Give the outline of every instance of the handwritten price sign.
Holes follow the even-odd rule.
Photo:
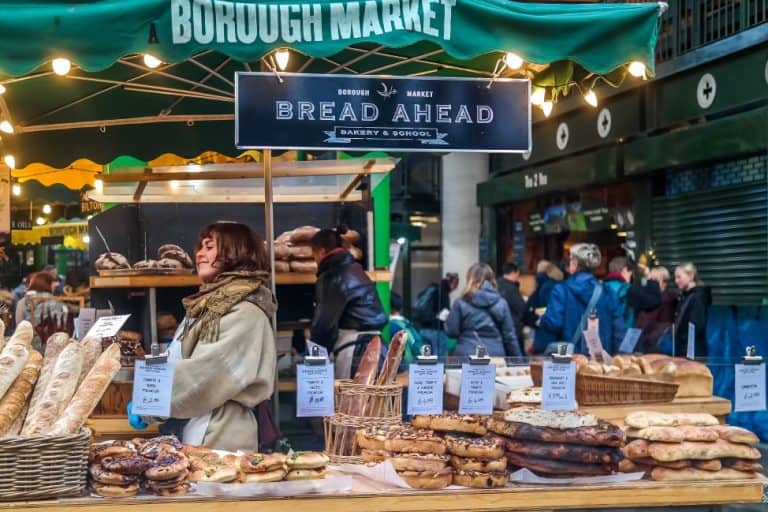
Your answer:
[[[433,415],[442,414],[443,410],[443,380],[444,366],[441,362],[436,364],[413,364],[409,365],[409,379],[407,413],[410,415],[422,414],[427,415]]]
[[[173,365],[169,363],[147,365],[144,360],[138,359],[135,362],[134,383],[132,397],[132,413],[145,416],[169,417],[171,409],[171,398],[173,379]]]
[[[766,410],[766,374],[765,363],[760,364],[735,364],[735,398],[734,411],[738,412],[761,411]]]
[[[332,364],[314,365],[299,364],[297,368],[297,417],[315,417],[332,416],[334,412],[334,396],[333,392],[334,376],[334,368]]]
[[[460,414],[480,414],[487,415],[492,414],[495,394],[495,382],[496,370],[494,365],[482,365],[462,364],[462,371],[459,410]]]
[[[572,361],[568,363],[558,363],[546,360],[543,364],[543,370],[542,409],[549,410],[576,410],[575,393],[576,369],[576,363]]]

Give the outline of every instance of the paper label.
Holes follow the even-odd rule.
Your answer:
[[[108,338],[115,337],[131,314],[126,315],[106,316],[99,318],[87,332],[85,337]]]
[[[618,352],[626,354],[631,354],[634,352],[640,337],[642,333],[642,330],[637,328],[628,328],[626,333],[619,347]]]
[[[766,410],[766,365],[764,363],[757,365],[735,364],[735,397],[734,412],[762,411]]]
[[[297,417],[317,417],[332,416],[334,412],[334,365],[330,363],[320,365],[311,365],[301,364],[297,365]]]
[[[134,384],[132,396],[132,413],[144,416],[154,416],[166,418],[170,416],[173,379],[174,371],[172,363],[148,364],[145,360],[137,359],[135,363]]]
[[[558,363],[550,361],[544,361],[543,365],[542,398],[542,403],[541,408],[545,410],[561,410],[570,411],[576,409],[575,394],[576,372],[576,363],[572,361],[569,363]]]
[[[462,367],[459,410],[459,414],[480,414],[487,415],[492,414],[495,395],[495,383],[496,367],[493,365],[476,365],[465,363]]]
[[[419,414],[426,415],[438,415],[443,413],[443,394],[444,384],[443,380],[444,366],[441,362],[436,364],[409,364],[409,371],[407,415],[414,415]]]
[[[589,354],[591,359],[602,359],[603,354],[604,350],[600,340],[598,332],[593,330],[589,330],[582,331],[588,348]]]
[[[689,359],[695,359],[695,339],[696,329],[695,325],[691,322],[689,322],[688,327],[688,337],[686,351],[686,357]]]
[[[83,339],[83,334],[88,333],[93,326],[96,320],[96,309],[92,308],[81,308],[78,316],[76,319],[77,334],[76,339],[80,340]]]

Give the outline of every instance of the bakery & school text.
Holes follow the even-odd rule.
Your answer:
[[[452,37],[452,10],[458,0],[365,0],[325,3],[250,3],[220,0],[171,0],[171,18],[172,40],[174,44],[185,44],[193,41],[199,44],[221,43],[250,44],[258,41],[269,44],[279,41],[283,43],[316,42],[363,38],[398,31],[418,32],[447,41]]]

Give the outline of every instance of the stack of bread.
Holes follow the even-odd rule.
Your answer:
[[[383,444],[384,450],[390,453],[388,457],[399,475],[410,487],[421,489],[443,489],[452,483],[452,471],[448,464],[445,440],[437,435],[434,430],[416,428],[410,425],[389,428]]]
[[[225,456],[221,456],[210,448],[201,446],[187,445],[182,446],[182,452],[188,457],[190,470],[190,481],[195,482],[225,483],[237,481],[240,476],[238,460],[233,460]]]
[[[289,455],[287,459],[288,472],[285,478],[288,481],[324,479],[327,471],[326,467],[329,462],[329,458],[324,454],[318,452],[304,451],[298,451]]]
[[[620,448],[625,440],[622,431],[617,427],[588,414],[562,411],[547,411],[531,407],[518,407],[488,418],[486,425],[489,430],[505,437],[506,458],[511,466],[528,469],[543,477],[589,476],[608,475],[618,471],[618,465],[623,456]]]
[[[290,455],[275,453],[271,454],[251,453],[240,455],[220,455],[208,448],[198,446],[184,445],[182,451],[189,457],[191,473],[189,478],[193,482],[236,483],[263,483],[285,481],[320,479],[325,478],[327,465],[329,461],[328,457],[321,453],[308,451],[294,452]]]
[[[136,439],[132,441],[114,441],[92,446],[89,456],[91,484],[91,488],[95,494],[106,497],[126,497],[136,495],[141,487],[159,496],[177,496],[186,494],[189,490],[189,461],[181,451],[182,445],[175,436],[162,436],[150,440]]]
[[[414,416],[412,422],[415,427],[426,428],[445,433],[444,437],[447,450],[450,455],[450,464],[454,472],[453,483],[462,486],[476,488],[495,488],[504,487],[508,480],[507,461],[504,455],[504,440],[497,436],[488,434],[483,417],[445,412],[445,414],[432,416],[420,415]]]
[[[194,263],[187,251],[177,244],[164,244],[159,247],[156,254],[156,259],[146,259],[138,261],[131,265],[129,261],[124,255],[114,252],[107,252],[100,255],[96,260],[94,265],[97,270],[144,270],[148,271],[161,269],[182,270],[194,269]]]
[[[31,323],[24,321],[19,323],[13,335],[7,343],[0,338],[0,437],[25,436],[73,433],[78,431],[95,407],[120,367],[120,348],[115,344],[102,353],[100,339],[87,338],[80,342],[70,339],[66,333],[55,333],[48,339],[44,356],[30,347],[34,335]]]
[[[652,480],[664,481],[750,479],[763,469],[760,463],[761,453],[756,447],[760,439],[750,431],[737,427],[720,424],[714,416],[701,413],[684,413],[668,414],[640,411],[629,414],[625,420],[627,437],[630,441],[623,449],[626,459],[621,464],[621,469],[626,472],[645,471]]]
[[[679,384],[676,397],[680,398],[691,397],[708,397],[713,395],[713,377],[708,367],[704,364],[682,357],[673,357],[657,354],[647,354],[639,358],[648,368],[651,373],[671,375],[673,381]]]
[[[284,232],[275,239],[274,247],[275,255],[275,272],[280,273],[288,272],[309,273],[317,273],[317,265],[314,260],[310,243],[313,236],[318,232],[319,228],[312,226],[302,226],[292,230]],[[356,260],[362,260],[362,252],[357,246],[361,235],[356,231],[347,229],[340,234],[345,248],[351,252]]]

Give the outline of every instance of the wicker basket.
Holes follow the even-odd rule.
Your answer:
[[[680,384],[670,382],[633,378],[582,374],[578,374],[576,380],[576,400],[580,406],[648,403],[673,401]]]
[[[6,501],[17,500],[46,499],[81,495],[85,491],[87,480],[88,456],[91,437],[90,430],[83,428],[76,434],[22,438],[12,438],[0,439],[0,500]]]
[[[374,426],[386,426],[398,424],[402,421],[402,385],[398,384],[380,386],[355,384],[348,380],[339,380],[335,386],[335,405],[336,415],[324,420],[325,434],[325,452],[333,463],[363,463],[356,439],[356,429]],[[359,414],[350,414],[353,410]]]

